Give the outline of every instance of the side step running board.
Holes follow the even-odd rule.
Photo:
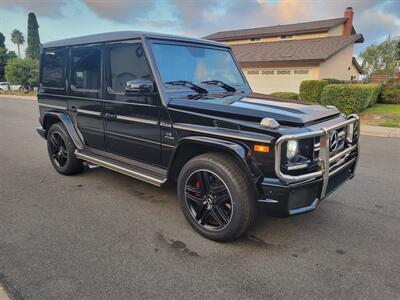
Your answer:
[[[158,176],[151,174],[145,171],[135,167],[106,157],[91,153],[89,151],[81,150],[76,150],[75,155],[80,159],[88,162],[94,164],[98,165],[129,176],[146,182],[154,185],[159,187],[168,180],[166,177]]]

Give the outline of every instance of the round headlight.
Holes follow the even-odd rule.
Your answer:
[[[287,143],[287,157],[288,159],[292,159],[298,152],[298,141],[296,140],[289,140]]]

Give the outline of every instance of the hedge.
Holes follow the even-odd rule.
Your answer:
[[[299,99],[299,95],[297,93],[291,92],[275,92],[270,94],[272,96],[274,96],[287,99],[297,100]]]
[[[300,100],[308,102],[316,102],[320,103],[321,95],[323,88],[329,84],[329,80],[306,80],[301,82],[300,88],[300,92],[299,96]]]
[[[322,92],[321,97],[321,105],[331,105],[335,106],[342,112],[347,115],[354,113],[359,113],[370,105],[370,103],[375,103],[379,94],[381,87],[379,84],[333,84],[325,87]]]
[[[383,103],[394,104],[400,104],[400,82],[394,83],[396,82],[390,82],[386,84],[383,86],[381,94],[381,99]]]

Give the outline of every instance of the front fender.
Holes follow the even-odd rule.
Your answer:
[[[176,159],[179,154],[179,150],[183,147],[188,144],[193,144],[193,146],[197,144],[210,148],[211,151],[216,149],[220,150],[225,151],[238,162],[239,165],[254,188],[256,188],[256,182],[262,175],[261,171],[253,159],[251,155],[247,155],[250,153],[250,149],[246,145],[220,139],[202,136],[190,136],[181,138],[174,152],[169,168],[171,170],[172,165]]]
[[[63,112],[47,112],[44,114],[43,121],[43,129],[47,132],[49,128],[52,125],[46,125],[49,124],[50,119],[56,118],[63,124],[77,149],[83,149],[84,144],[83,139],[74,125],[73,122],[67,113]]]

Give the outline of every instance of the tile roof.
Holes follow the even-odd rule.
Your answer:
[[[302,33],[311,33],[328,31],[329,29],[341,24],[345,23],[346,17],[324,20],[292,24],[280,25],[272,26],[238,30],[224,31],[219,32],[203,37],[207,39],[218,41],[225,41],[241,39],[255,38],[276,36],[285,35],[297,34]]]
[[[230,45],[237,59],[241,63],[268,62],[285,62],[311,60],[316,61],[322,61],[327,59],[345,47],[355,42],[362,40],[363,38],[361,34],[356,34],[349,36],[334,36],[321,38],[272,42],[266,43],[258,42],[236,45]]]

